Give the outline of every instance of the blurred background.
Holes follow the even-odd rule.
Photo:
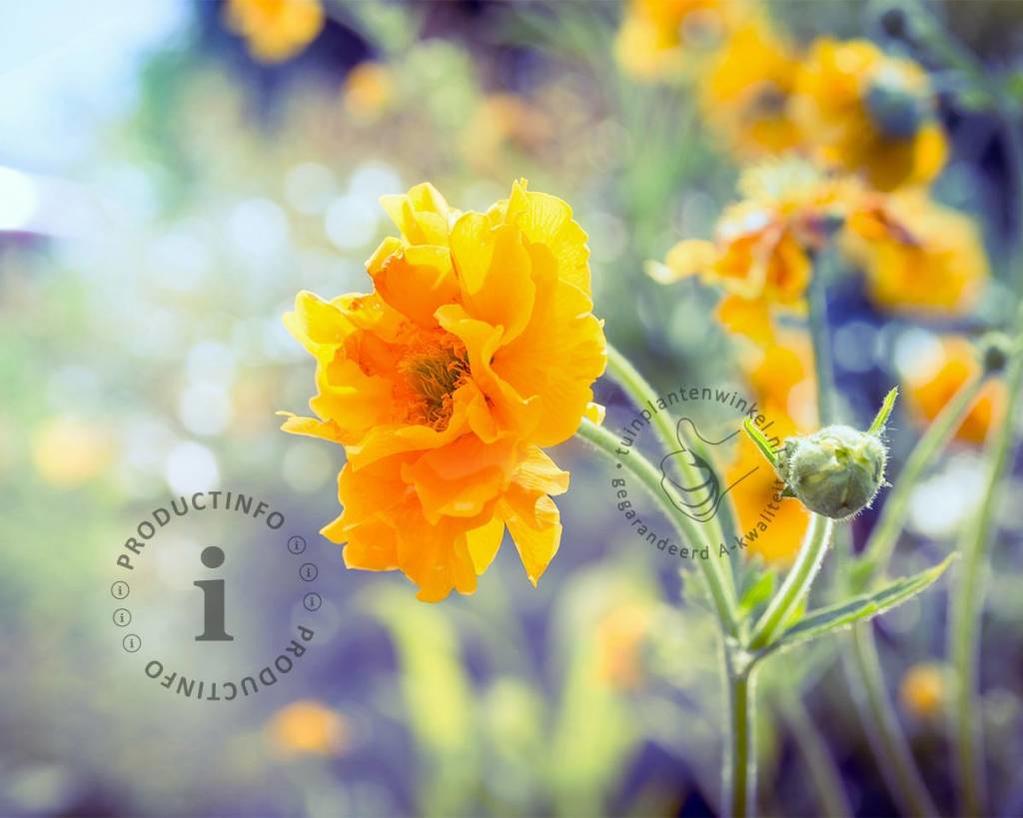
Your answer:
[[[809,352],[796,322],[776,359],[748,349],[712,318],[717,292],[692,281],[665,290],[643,273],[681,238],[709,238],[749,156],[717,128],[694,65],[677,81],[650,81],[651,42],[627,37],[648,2],[338,2],[299,0],[48,2],[7,4],[0,39],[0,814],[6,816],[712,815],[717,810],[722,723],[715,627],[692,574],[632,536],[613,505],[609,467],[574,441],[553,454],[572,474],[572,490],[558,501],[566,531],[559,554],[535,591],[506,547],[474,596],[421,605],[403,576],[345,572],[337,548],[315,533],[336,515],[340,449],[279,433],[276,410],[305,411],[314,367],[280,323],[300,288],[328,297],[371,287],[362,264],[390,228],[376,199],[431,180],[455,207],[482,209],[507,194],[515,177],[568,200],[590,237],[596,307],[611,340],[660,386],[725,384],[773,404],[802,429],[815,423]],[[183,700],[145,678],[111,621],[115,555],[141,519],[180,493],[221,488],[265,497],[311,545],[324,601],[314,646],[286,682],[226,706]],[[919,315],[873,293],[852,263],[828,294],[839,386],[854,414],[866,421],[893,382],[907,389],[892,435],[895,463],[976,365],[966,339],[1004,323],[1012,302],[1006,262],[1021,225],[1004,130],[992,114],[963,95],[937,95],[950,156],[933,194],[976,226],[987,262],[973,302]],[[760,733],[762,804],[767,815],[818,815],[826,812],[808,766],[824,746],[856,815],[894,814],[830,641],[766,667]],[[999,521],[980,669],[992,784],[1001,815],[1023,813],[1023,594],[1023,509],[1011,502]],[[944,656],[945,586],[884,617],[878,627],[885,676],[928,782],[943,803],[949,798]],[[917,571],[946,555],[981,491],[981,444],[1006,397],[995,380],[915,497],[893,573]],[[891,3],[790,1],[764,4],[765,13],[797,44],[828,34],[905,50]],[[1011,71],[1023,52],[1023,4],[1001,0],[935,3],[929,9],[987,63]],[[246,591],[268,633],[296,619],[296,594],[279,579],[287,554],[274,553],[245,570]],[[146,553],[149,584],[190,584],[197,536],[186,527]],[[758,557],[784,565],[803,519],[775,526]],[[597,390],[615,429],[633,414],[618,389],[602,381]],[[264,532],[253,541],[241,525],[220,532],[225,550],[282,545]],[[261,668],[267,657],[261,643],[232,661],[232,669]],[[857,545],[875,519],[868,512],[853,525]],[[1017,456],[1008,493],[1019,497],[1022,464]],[[818,725],[820,745],[806,745],[805,720]]]

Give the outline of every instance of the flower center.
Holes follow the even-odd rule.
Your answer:
[[[439,333],[417,338],[397,366],[401,379],[398,398],[406,403],[409,422],[420,423],[440,429],[445,427],[451,416],[453,394],[465,381],[469,373],[469,366],[465,349],[460,340],[446,333]]]

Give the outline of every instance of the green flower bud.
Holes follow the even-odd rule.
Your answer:
[[[999,332],[989,332],[980,338],[978,346],[982,363],[985,373],[994,374],[1003,371],[1014,353],[1014,342],[1007,334]]]
[[[835,519],[845,519],[868,507],[883,484],[887,455],[886,447],[876,433],[859,431],[845,425],[833,425],[807,436],[787,439],[778,457],[777,470],[791,493],[813,512]]]
[[[895,139],[909,139],[917,133],[928,113],[927,100],[919,95],[915,90],[907,87],[892,73],[883,73],[869,87],[866,97],[866,107],[877,128],[887,137]]]

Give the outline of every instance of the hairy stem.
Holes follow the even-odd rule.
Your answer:
[[[963,563],[952,599],[949,639],[949,655],[953,665],[955,679],[952,718],[955,739],[954,762],[961,800],[961,813],[968,815],[983,815],[986,802],[985,769],[979,720],[977,666],[981,643],[980,623],[984,601],[984,587],[989,567],[989,547],[995,527],[995,513],[1002,495],[1003,480],[1014,442],[1015,418],[1023,385],[1023,358],[1015,356],[1006,375],[1009,397],[1004,417],[989,442],[983,500],[972,525],[965,530],[960,545]]]
[[[819,425],[826,426],[835,422],[835,387],[831,359],[830,340],[827,322],[827,314],[825,272],[828,265],[827,259],[829,251],[823,251],[818,258],[811,281],[808,294],[808,323],[812,341],[816,381]]]
[[[755,681],[756,665],[747,661],[745,663],[726,647],[726,665],[728,685],[730,742],[725,772],[727,777],[725,788],[728,798],[724,813],[735,818],[750,818],[755,814],[756,800],[756,765],[754,735],[755,717]]]
[[[749,644],[750,650],[760,650],[770,645],[782,632],[794,613],[807,597],[813,582],[820,569],[831,539],[833,520],[818,514],[811,514],[811,521],[793,566],[788,573],[782,586],[774,597],[754,628]]]
[[[694,546],[705,541],[706,534],[696,522],[680,511],[676,504],[681,502],[669,486],[663,485],[661,471],[635,449],[624,453],[617,439],[610,431],[584,419],[576,434],[613,460],[619,468],[625,469],[639,480],[683,537]],[[721,560],[715,551],[717,544],[710,544],[710,555],[707,560],[696,560],[710,591],[717,615],[726,634],[734,637],[738,628],[737,604],[733,588],[725,580],[726,573],[721,570]]]
[[[636,368],[615,348],[608,344],[608,374],[623,387],[638,407],[650,410],[652,417],[652,425],[665,451],[672,452],[682,443],[674,421],[670,413],[664,410],[659,410],[656,404],[658,397],[655,390]],[[715,556],[710,567],[715,572],[735,607],[737,598],[732,570],[724,571],[721,563]],[[690,485],[698,485],[706,479],[688,458],[682,457],[675,460],[685,482]],[[726,541],[719,518],[715,515],[704,523],[707,541],[715,545]],[[686,447],[710,465],[710,458],[697,441],[684,440]],[[730,500],[726,497],[719,509],[729,518],[731,511]]]
[[[896,711],[886,690],[876,646],[868,625],[853,628],[849,638],[851,650],[844,653],[844,662],[851,690],[869,741],[883,777],[901,813],[913,816],[938,816],[939,813],[928,792],[901,728]]]
[[[884,504],[880,516],[871,533],[860,559],[866,561],[871,568],[861,579],[865,583],[886,571],[900,533],[905,523],[912,493],[923,473],[944,449],[952,437],[980,392],[984,382],[983,376],[977,375],[964,384],[930,425],[911,452]]]

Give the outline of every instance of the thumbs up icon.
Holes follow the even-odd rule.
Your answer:
[[[687,445],[684,424],[691,430],[690,434],[708,447],[722,446],[740,432],[738,430],[717,441],[708,440],[699,431],[694,421],[686,416],[677,421],[676,434],[680,449],[665,456],[660,463],[662,477],[661,484],[666,495],[677,508],[692,519],[702,523],[712,519],[716,514],[723,499],[736,485],[756,471],[756,467],[739,477],[723,489],[716,473],[711,465]],[[680,478],[676,475],[689,474],[684,465],[689,464],[694,473],[691,477]],[[679,480],[684,479],[689,485],[684,484]]]

